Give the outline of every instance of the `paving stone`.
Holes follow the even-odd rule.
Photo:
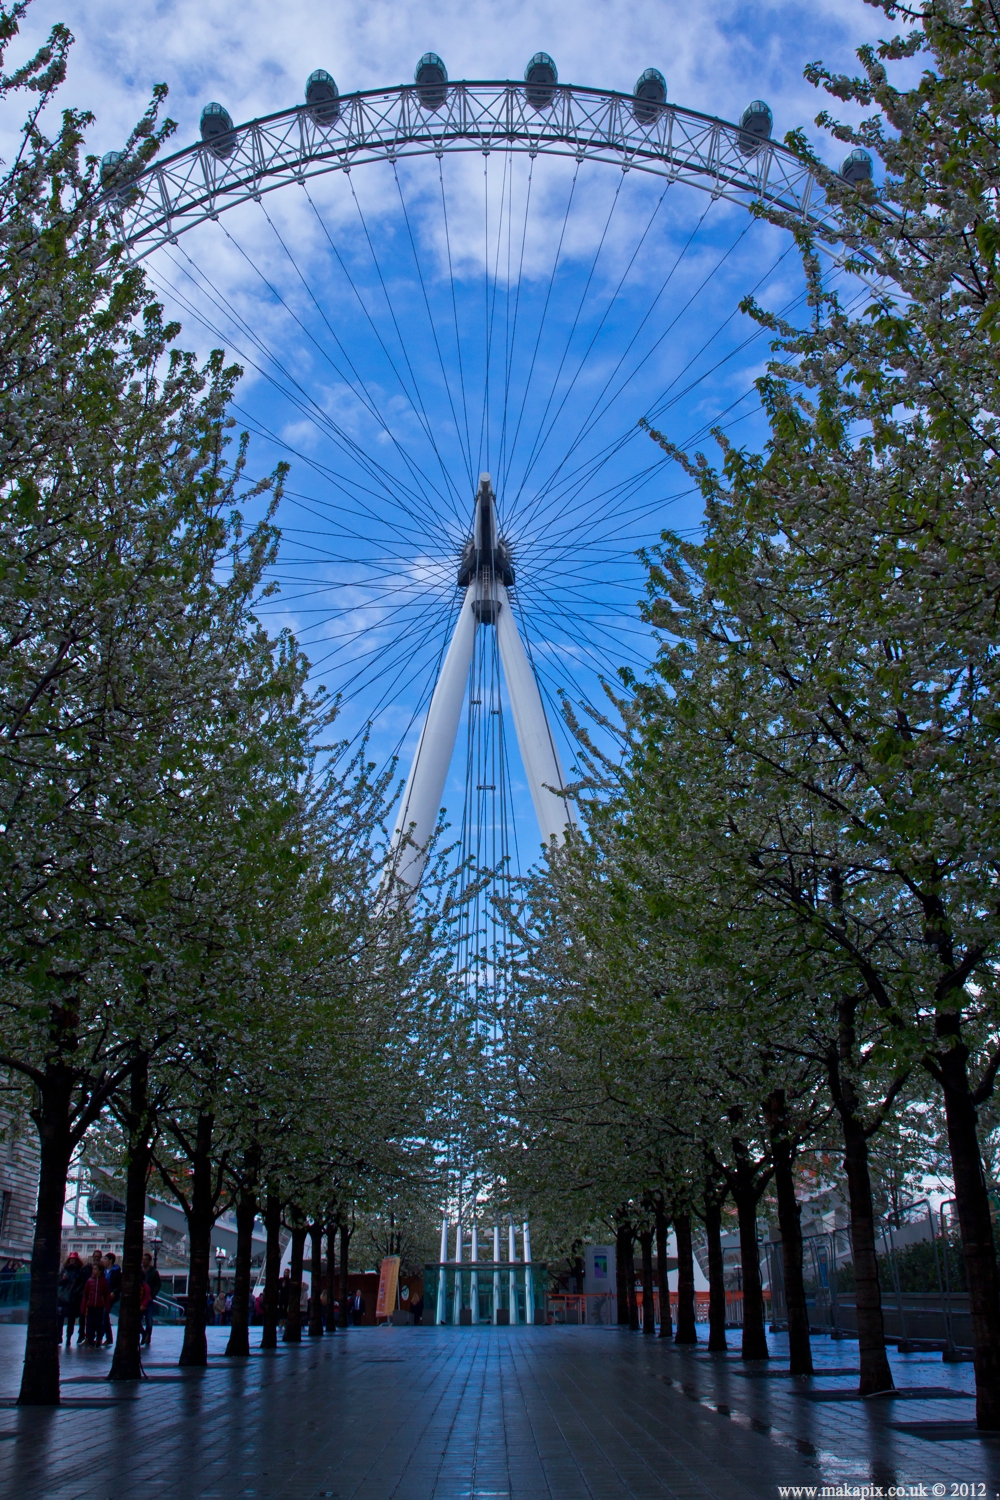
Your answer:
[[[56,1411],[14,1407],[25,1330],[0,1325],[0,1494],[26,1500],[365,1500],[779,1500],[778,1485],[883,1485],[985,1482],[989,1497],[1000,1496],[1000,1440],[980,1438],[972,1425],[972,1370],[926,1356],[891,1355],[898,1386],[906,1388],[905,1407],[895,1400],[828,1399],[851,1395],[850,1346],[815,1339],[816,1376],[778,1379],[785,1340],[773,1335],[774,1364],[742,1368],[739,1361],[613,1329],[359,1329],[231,1362],[222,1357],[226,1330],[209,1330],[210,1364],[206,1372],[177,1372],[180,1331],[157,1328],[148,1380],[125,1390],[102,1386],[108,1356],[74,1349],[63,1357],[66,1404]]]

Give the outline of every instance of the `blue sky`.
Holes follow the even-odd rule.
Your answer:
[[[499,474],[498,497],[515,552],[521,622],[555,718],[561,691],[577,702],[599,700],[598,676],[648,659],[653,647],[636,613],[643,578],[633,553],[666,526],[695,529],[700,511],[685,476],[636,431],[638,417],[652,413],[675,441],[705,446],[708,426],[721,420],[741,443],[762,439],[748,396],[768,349],[736,305],[752,288],[769,307],[793,307],[802,285],[794,252],[779,232],[704,194],[608,167],[494,154],[489,163],[471,156],[376,166],[280,191],[201,227],[148,262],[153,284],[184,324],[183,344],[203,352],[221,342],[246,368],[237,417],[252,430],[255,473],[291,461],[279,598],[267,607],[269,623],[293,627],[326,684],[345,695],[344,731],[354,735],[371,716],[376,758],[399,752],[404,772],[456,604],[454,569],[480,468]],[[628,91],[646,66],[661,69],[671,101],[732,120],[756,96],[771,104],[777,137],[802,124],[832,165],[845,151],[810,126],[823,101],[800,75],[811,59],[852,70],[855,47],[887,30],[879,13],[860,3],[564,3],[327,4],[205,0],[96,0],[58,5],[35,2],[23,31],[26,44],[59,18],[77,37],[62,99],[94,110],[94,151],[118,148],[156,82],[167,81],[178,147],[196,140],[202,104],[218,99],[238,122],[300,103],[307,73],[324,66],[345,92],[411,81],[420,54],[439,51],[453,80],[517,78],[536,49],[552,53],[562,81]],[[487,640],[477,669],[483,703],[471,743],[461,738],[445,797],[457,832],[467,780],[492,788],[489,702],[505,708]],[[524,864],[537,843],[517,756],[508,744],[506,792],[478,796],[484,856],[496,857],[503,820]]]

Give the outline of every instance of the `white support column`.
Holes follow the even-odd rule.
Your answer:
[[[442,1221],[439,1264],[439,1277],[435,1321],[439,1326],[444,1324],[446,1316],[446,1272],[448,1225],[447,1217],[444,1217]]]
[[[494,1225],[493,1232],[493,1261],[494,1265],[493,1278],[493,1300],[491,1321],[495,1327],[498,1322],[498,1315],[501,1299],[501,1274],[498,1268],[498,1264],[500,1260],[500,1230],[499,1225]]]
[[[516,1325],[518,1321],[518,1305],[516,1272],[513,1268],[516,1264],[516,1253],[515,1228],[512,1219],[509,1226],[509,1260],[511,1267],[509,1273],[509,1322],[511,1326]]]
[[[472,1267],[470,1282],[471,1323],[479,1324],[479,1294],[478,1273],[476,1267],[479,1259],[478,1226],[474,1220],[471,1230],[471,1245],[470,1256]]]
[[[426,861],[425,847],[433,834],[441,806],[445,782],[453,754],[472,661],[477,621],[472,606],[473,589],[467,589],[431,701],[406,786],[394,830],[393,842],[397,849],[408,832],[417,848],[409,844],[399,855],[395,874],[416,894]]]
[[[522,762],[533,800],[542,840],[546,845],[553,836],[562,841],[567,826],[576,826],[577,818],[573,801],[547,789],[566,785],[556,745],[547,720],[538,685],[518,629],[507,591],[503,584],[496,582],[494,586],[499,607],[496,620],[499,649]]]
[[[526,1323],[530,1325],[534,1323],[533,1273],[530,1265],[531,1259],[530,1233],[528,1223],[524,1222],[522,1226],[522,1238],[523,1254],[525,1265]]]
[[[455,1239],[455,1261],[459,1264],[456,1271],[453,1304],[453,1321],[455,1326],[459,1326],[461,1322],[461,1313],[463,1302],[462,1272],[463,1248],[462,1228],[460,1219],[456,1224]]]

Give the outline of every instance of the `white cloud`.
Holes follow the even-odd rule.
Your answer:
[[[782,0],[735,4],[730,0],[595,0],[538,0],[499,4],[492,0],[439,0],[436,6],[385,0],[359,5],[337,0],[287,0],[278,8],[263,0],[96,0],[36,0],[21,31],[25,43],[37,41],[56,19],[66,21],[76,38],[66,97],[93,109],[99,118],[93,138],[101,151],[117,146],[156,82],[167,81],[181,144],[196,138],[201,107],[212,98],[224,103],[238,122],[300,102],[307,74],[320,65],[333,73],[342,92],[410,81],[419,55],[429,48],[442,54],[452,79],[518,78],[534,50],[550,51],[563,81],[628,90],[645,67],[657,66],[666,74],[670,98],[687,106],[731,118],[754,96],[771,102],[778,132],[812,120],[819,98],[801,78],[803,64],[819,57],[841,69],[852,69],[855,46],[885,30],[885,21],[861,0]]]

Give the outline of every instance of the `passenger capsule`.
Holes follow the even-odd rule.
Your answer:
[[[647,68],[636,82],[632,109],[634,117],[639,124],[647,125],[655,121],[661,114],[665,103],[667,90],[665,77],[656,68]]]
[[[840,174],[843,180],[852,186],[857,187],[867,183],[871,183],[873,179],[873,165],[872,158],[868,152],[861,148],[854,148],[845,159],[842,165]]]
[[[100,177],[102,186],[109,187],[119,176],[119,165],[125,158],[125,153],[118,151],[109,151],[102,156],[100,166]],[[139,189],[126,178],[120,180],[120,186],[111,196],[120,204],[128,206],[135,202],[140,195]]]
[[[235,148],[235,140],[232,120],[227,110],[218,102],[209,102],[201,112],[200,131],[202,140],[213,154],[222,159],[229,157]]]
[[[418,62],[414,75],[419,103],[423,109],[432,112],[437,111],[444,104],[447,94],[447,70],[443,61],[437,54],[428,51]]]
[[[738,147],[742,154],[749,155],[756,153],[766,141],[770,139],[773,122],[772,112],[764,100],[754,100],[743,112],[739,120],[740,132],[738,139]]]
[[[538,112],[550,108],[553,102],[558,75],[555,63],[549,55],[543,52],[538,52],[532,58],[526,67],[524,76],[526,85],[525,94],[528,104]]]
[[[305,94],[307,112],[312,120],[319,126],[327,126],[333,124],[339,117],[341,110],[338,87],[332,76],[325,69],[317,69],[309,75],[306,83]]]

